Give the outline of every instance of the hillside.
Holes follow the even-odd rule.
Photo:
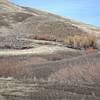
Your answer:
[[[97,27],[67,18],[41,10],[35,9],[36,8],[24,7],[20,6],[13,3],[8,0],[0,0],[0,100],[100,100],[100,27]]]
[[[61,100],[82,100],[91,100],[91,99],[95,100],[99,100],[100,98],[100,67],[99,69],[100,62],[99,64],[100,58],[100,53],[97,53],[95,54],[85,56],[81,56],[76,58],[70,59],[68,61],[68,59],[52,62],[46,63],[44,64],[45,61],[41,63],[40,64],[39,59],[35,58],[33,60],[32,56],[31,59],[27,57],[6,57],[0,58],[0,63],[4,61],[7,63],[2,63],[3,67],[0,64],[0,73],[2,77],[1,79],[0,77],[0,99],[3,100],[34,100],[32,99],[39,100],[56,100],[54,99]],[[38,62],[32,62],[32,60],[35,61],[35,60]],[[33,65],[37,63],[39,64],[37,65]]]
[[[0,48],[8,48],[17,49],[28,48],[33,47],[31,42],[27,39],[35,39],[55,41],[60,41],[65,43],[66,44],[70,45],[70,43],[66,43],[66,38],[68,41],[69,36],[82,35],[92,34],[92,33],[97,36],[99,36],[100,30],[100,28],[96,28],[96,27],[79,22],[69,19],[53,14],[47,12],[34,9],[33,8],[23,7],[16,5],[6,0],[2,1],[0,1],[0,38]],[[72,45],[70,46],[73,46],[73,42]],[[91,45],[90,43],[89,45]],[[76,47],[77,49],[77,46]],[[81,49],[81,46],[80,47]]]

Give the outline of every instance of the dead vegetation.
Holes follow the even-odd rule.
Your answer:
[[[54,80],[59,80],[64,81],[62,80],[68,81],[68,80],[72,82],[80,82],[80,83],[85,81],[88,82],[97,82],[99,81],[100,69],[99,67],[100,63],[100,55],[99,53],[95,53],[93,54],[87,54],[83,56],[81,56],[74,58],[60,60],[56,61],[52,61],[48,62],[44,61],[44,63],[41,63],[39,59],[38,62],[34,57],[34,59],[27,57],[29,58],[19,58],[9,57],[4,59],[5,58],[1,58],[0,63],[0,76],[9,77],[14,77],[18,79],[34,79],[35,76],[38,79],[42,79],[47,80],[49,79],[53,81]],[[9,58],[9,60],[7,59]]]
[[[85,49],[90,48],[97,49],[96,42],[96,36],[94,35],[82,34],[84,35],[71,35],[63,37],[64,36],[59,36],[57,37],[54,35],[42,34],[44,35],[33,35],[30,37],[28,38],[39,40],[53,41],[62,42],[64,42],[62,43],[69,47],[76,49]]]
[[[88,25],[78,22],[73,21],[69,19],[62,18],[62,17],[45,12],[30,8],[18,6],[13,4],[8,1],[8,2],[4,3],[0,3],[0,13],[1,11],[0,18],[0,48],[4,49],[8,49],[8,55],[9,55],[9,49],[13,49],[15,54],[15,49],[27,49],[35,47],[36,43],[33,43],[33,39],[37,40],[54,41],[58,43],[59,42],[64,46],[65,46],[76,49],[78,51],[77,49],[83,49],[81,53],[77,52],[74,53],[70,51],[66,53],[65,52],[61,53],[52,54],[44,55],[27,55],[29,52],[26,52],[26,55],[20,55],[21,52],[17,55],[8,56],[6,54],[5,58],[4,55],[0,56],[0,100],[100,100],[100,54],[99,52],[95,53],[92,52],[96,51],[96,36],[88,34],[89,29],[91,33],[95,32],[94,35],[98,31],[99,34],[99,28],[97,29],[96,27],[92,28],[92,26]],[[52,50],[49,48],[48,52],[50,53]],[[46,41],[43,45],[47,45]],[[37,50],[42,52],[42,49]],[[41,44],[41,42],[39,42],[39,47]],[[13,77],[10,80],[9,77]],[[4,1],[6,0],[2,0],[2,2]],[[86,28],[81,28],[84,27]]]
[[[14,57],[11,59],[12,58],[2,57],[0,58],[0,77],[1,75],[0,82],[0,100],[100,100],[100,83],[99,85],[100,79],[100,67],[99,69],[100,63],[100,54],[98,53],[94,53],[96,54],[88,54],[88,55],[76,58],[67,59],[59,61],[47,63],[47,64],[34,65],[32,64],[27,65],[23,59],[29,61],[31,60],[29,58],[29,60],[24,57],[21,56],[22,58],[19,57],[19,60]],[[21,64],[23,65],[25,66],[21,66]],[[15,62],[12,61],[15,60]],[[22,61],[23,63],[23,64],[21,63]],[[3,66],[1,66],[2,63]],[[17,66],[20,65],[20,67]]]
[[[96,32],[99,33],[99,28],[93,27],[89,25],[71,20],[72,19],[67,19],[60,16],[56,15],[46,12],[37,10],[32,8],[26,7],[22,7],[14,4],[8,1],[6,2],[3,0],[0,3],[0,24],[0,48],[4,48],[19,49],[23,49],[33,47],[32,44],[27,41],[21,41],[21,38],[26,38],[28,37],[41,40],[58,41],[63,42],[65,41],[69,47],[78,48],[84,48],[91,47],[91,46],[95,47],[95,44],[93,38],[91,41],[90,36],[87,36],[82,39],[80,36],[81,35],[87,35],[89,31],[87,33],[86,29],[89,30],[91,31],[89,32],[96,34]],[[85,27],[85,29],[81,28],[84,27]],[[85,42],[82,40],[86,40]],[[77,42],[73,42],[76,41],[77,39]],[[86,39],[88,38],[89,40]],[[73,37],[74,35],[74,39]],[[81,44],[80,42],[81,40]]]
[[[91,47],[95,49],[96,47],[96,36],[92,35],[75,35],[71,36],[68,36],[65,40],[65,41],[70,47],[82,49],[86,49]]]
[[[21,80],[19,81],[15,79],[11,78],[0,78],[0,100],[100,100],[100,89],[99,85],[93,84],[87,85],[89,84],[80,84],[82,85],[78,84],[71,84],[64,82],[56,82],[40,81],[29,81],[31,80],[21,81]]]

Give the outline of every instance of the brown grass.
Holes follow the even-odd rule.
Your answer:
[[[88,61],[84,64],[76,64],[78,65],[74,64],[76,65],[71,65],[71,64],[67,66],[67,67],[62,69],[58,71],[53,74],[52,73],[50,77],[49,78],[49,79],[63,81],[80,82],[78,83],[85,82],[93,82],[94,80],[98,80],[99,82],[100,68],[99,63],[92,62],[88,62]]]
[[[40,57],[28,57],[24,58],[12,57],[8,57],[6,58],[0,58],[0,76],[8,77],[11,76],[19,78],[23,77],[24,78],[30,78],[32,75],[33,74],[29,72],[31,72],[29,68],[28,70],[28,66],[30,66],[32,63],[32,65],[36,65],[44,63],[46,63],[46,60]],[[25,67],[26,65],[27,67]]]
[[[72,58],[68,60],[68,59],[52,62],[47,63],[43,63],[36,65],[32,63],[32,60],[30,63],[30,59],[26,59],[26,61],[21,60],[21,59],[19,60],[15,59],[17,60],[10,59],[4,60],[0,60],[0,76],[9,77],[9,76],[14,77],[20,79],[34,79],[35,76],[38,79],[44,79],[54,81],[52,80],[68,81],[68,80],[72,82],[96,82],[100,81],[100,58],[99,54],[89,54],[91,55],[82,56],[75,58],[72,59]]]

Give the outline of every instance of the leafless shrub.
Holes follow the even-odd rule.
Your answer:
[[[69,45],[70,45],[74,48],[81,48],[79,49],[85,48],[83,49],[90,48],[91,47],[96,48],[96,37],[93,35],[76,35],[72,36],[68,36],[65,40],[65,42]]]

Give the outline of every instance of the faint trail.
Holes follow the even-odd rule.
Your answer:
[[[71,62],[75,60],[79,60],[83,58],[84,60],[84,57],[87,61],[88,62],[89,62],[87,57],[89,57],[90,55],[90,57],[95,55],[100,54],[100,52],[97,52],[95,53],[83,55],[76,57],[75,57],[68,59],[63,59],[59,61],[55,61],[55,62],[50,61],[44,64],[38,65],[34,65],[34,67],[32,67],[33,69],[34,70],[46,68],[51,66],[52,67],[56,66],[54,65],[59,65],[55,67],[60,67],[58,66],[62,67],[61,64],[63,65],[66,64],[67,66],[67,62],[70,62],[71,65]],[[32,64],[32,66],[33,66],[33,65]]]
[[[24,55],[38,54],[45,54],[43,55],[47,54],[51,54],[57,51],[64,51],[65,52],[70,51],[74,51],[75,53],[76,50],[64,47],[56,46],[41,46],[39,47],[25,50],[0,50],[0,56],[11,56]]]

